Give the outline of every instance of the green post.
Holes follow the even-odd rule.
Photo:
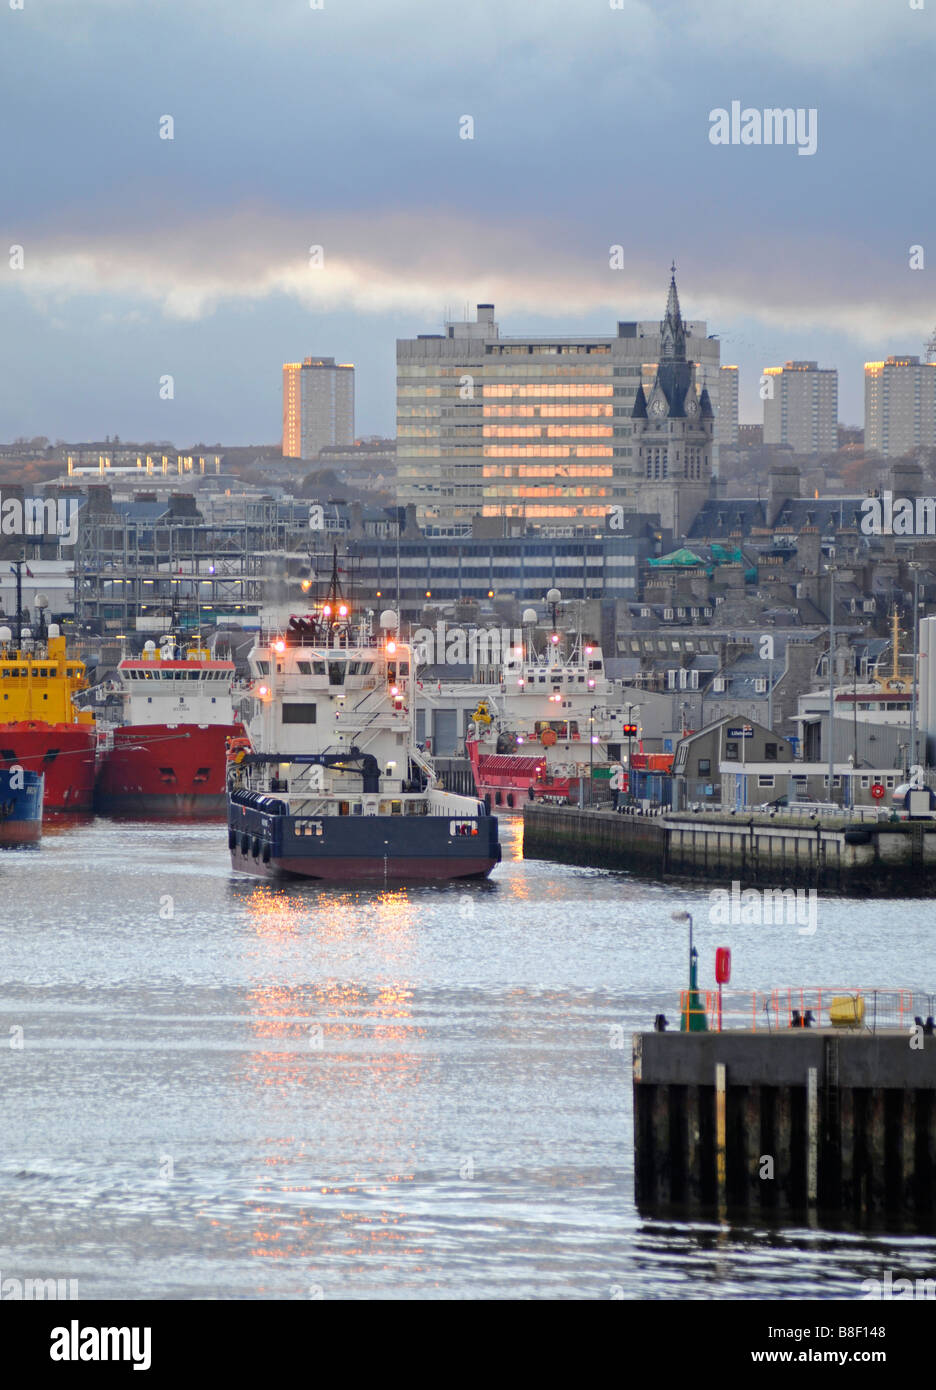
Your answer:
[[[690,956],[690,986],[686,1006],[681,1015],[681,1031],[708,1031],[705,1005],[698,988],[698,951],[693,947]]]

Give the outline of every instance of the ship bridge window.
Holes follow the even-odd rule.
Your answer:
[[[312,663],[309,661],[303,661],[301,660],[296,662],[298,672],[303,675],[310,676],[312,673]]]
[[[374,664],[372,661],[362,661],[360,664],[360,675],[366,675],[372,671]]]
[[[326,665],[324,661],[313,661],[313,674],[320,676],[324,676],[326,673]]]
[[[342,661],[328,661],[328,676],[330,685],[343,685],[345,677],[345,663]]]
[[[350,676],[359,674],[360,662],[358,661],[349,661],[347,669],[348,675]]]
[[[317,708],[316,703],[305,703],[291,702],[283,704],[281,716],[283,724],[315,724],[317,716],[316,712]]]
[[[588,669],[594,671],[600,671],[602,668],[602,662],[599,660],[591,660],[588,664]]]
[[[269,674],[269,661],[258,660],[255,662],[258,674],[265,676]]]

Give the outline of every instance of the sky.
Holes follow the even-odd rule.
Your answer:
[[[838,368],[841,422],[863,423],[863,362],[898,352],[919,353],[936,325],[932,75],[936,53],[936,0],[392,0],[123,0],[0,0],[0,437],[164,439],[184,443],[276,443],[281,433],[281,363],[320,353],[356,363],[357,433],[394,435],[395,339],[438,330],[477,302],[495,302],[502,333],[614,333],[617,320],[662,316],[671,259],[676,258],[682,311],[722,337],[722,360],[740,366],[742,420],[759,421],[761,367],[804,358]],[[817,152],[801,156],[794,145],[712,144],[712,110],[740,107],[816,110]],[[611,247],[623,247],[622,268],[610,268]]]

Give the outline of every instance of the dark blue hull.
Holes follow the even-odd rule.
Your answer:
[[[486,877],[501,859],[496,818],[491,816],[395,815],[300,817],[278,814],[250,802],[271,803],[271,799],[234,792],[228,802],[229,846],[233,868],[255,876],[345,882],[413,882]]]
[[[40,839],[42,830],[43,776],[33,771],[15,767],[11,768],[0,768],[0,844],[15,845],[34,843]]]

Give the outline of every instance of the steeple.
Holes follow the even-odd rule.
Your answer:
[[[671,277],[664,319],[661,323],[661,359],[686,361],[686,334],[685,325],[682,319],[675,277],[675,260],[671,266]]]

